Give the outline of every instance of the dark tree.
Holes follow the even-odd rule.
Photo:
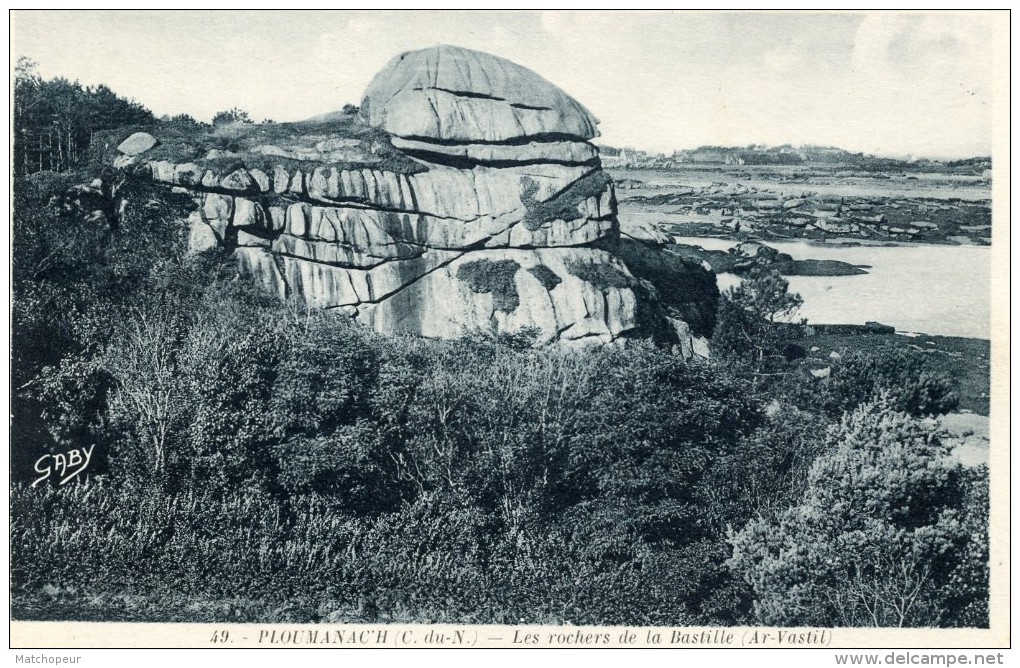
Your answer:
[[[63,78],[43,80],[36,71],[37,63],[22,56],[15,69],[14,96],[14,162],[16,174],[23,175],[46,170],[63,171],[81,166],[85,160],[94,135],[100,131],[129,125],[153,123],[154,119],[152,112],[137,102],[120,97],[104,84],[87,88]]]
[[[783,357],[780,350],[780,344],[803,300],[798,294],[789,292],[789,283],[774,269],[757,266],[751,269],[738,286],[729,289],[722,293],[713,341],[714,350],[723,358],[748,368],[756,374],[768,373]]]

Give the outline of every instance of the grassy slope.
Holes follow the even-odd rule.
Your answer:
[[[358,140],[366,148],[375,146],[376,153],[369,163],[352,163],[351,167],[366,167],[402,173],[423,172],[423,167],[394,148],[385,132],[368,126],[356,115],[322,122],[307,121],[294,123],[266,123],[256,124],[234,123],[215,126],[201,125],[177,125],[162,123],[146,126],[131,126],[100,134],[93,143],[91,158],[95,166],[110,165],[118,154],[116,147],[125,139],[136,131],[148,132],[159,140],[161,144],[139,156],[146,161],[164,160],[178,164],[189,162],[221,172],[237,167],[255,168],[268,171],[278,164],[288,167],[302,166],[309,170],[322,163],[288,159],[251,151],[256,147],[269,144],[286,148],[312,148],[318,141],[340,139]],[[206,160],[206,154],[213,149],[234,155]]]

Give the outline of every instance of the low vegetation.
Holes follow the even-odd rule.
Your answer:
[[[500,260],[491,260],[484,259],[464,263],[458,268],[457,275],[458,279],[466,283],[473,292],[483,294],[493,294],[493,305],[496,310],[508,313],[514,312],[520,304],[520,300],[515,281],[515,276],[520,267],[519,263],[512,259]]]
[[[610,177],[600,170],[596,170],[574,181],[563,191],[546,200],[540,201],[535,198],[540,185],[529,177],[521,177],[522,185],[521,201],[527,210],[522,222],[526,229],[534,231],[553,221],[559,220],[569,222],[584,217],[579,208],[586,199],[602,197],[608,187]]]
[[[562,282],[562,279],[553,271],[544,265],[536,265],[528,270],[543,286],[547,291],[551,291]]]

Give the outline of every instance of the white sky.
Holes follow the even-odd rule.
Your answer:
[[[12,20],[12,51],[36,60],[43,77],[62,76],[88,84],[105,83],[119,94],[137,99],[158,114],[187,113],[206,122],[218,111],[238,105],[256,120],[296,121],[356,103],[373,75],[398,52],[444,43],[487,51],[525,65],[566,90],[601,119],[602,143],[660,151],[710,144],[820,144],[885,155],[947,157],[987,155],[991,152],[993,26],[1008,22],[1008,14],[869,13],[573,12],[268,12],[149,12],[15,11]]]

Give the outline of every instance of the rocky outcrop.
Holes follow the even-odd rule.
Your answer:
[[[512,142],[540,137],[561,137],[571,140],[585,141],[598,136],[598,120],[579,103],[561,90],[532,71],[504,59],[459,47],[441,45],[436,47],[400,54],[390,61],[374,78],[363,96],[362,109],[370,124],[398,137],[468,143]]]
[[[189,243],[195,253],[221,246],[232,250],[242,271],[282,298],[300,298],[313,307],[339,310],[383,333],[406,332],[447,339],[482,330],[496,334],[534,330],[541,340],[612,342],[622,338],[653,335],[691,354],[707,331],[701,322],[684,322],[680,314],[714,313],[714,295],[699,290],[679,299],[699,303],[698,308],[664,310],[661,297],[646,279],[635,277],[621,256],[615,194],[590,139],[597,135],[597,120],[580,104],[531,71],[494,56],[445,46],[399,55],[380,72],[365,93],[361,119],[265,126],[238,126],[174,144],[168,139],[133,157],[126,167],[194,195],[198,205],[191,217]],[[676,259],[667,268],[693,278],[698,286],[715,278],[698,264]],[[226,134],[230,144],[210,146]],[[646,252],[659,252],[651,238]]]
[[[689,259],[699,259],[704,261],[717,273],[745,274],[755,267],[766,267],[772,269],[785,276],[851,276],[869,273],[863,267],[836,260],[796,260],[790,255],[757,241],[744,241],[726,251],[716,250],[707,250],[697,245],[668,245],[671,251]]]

